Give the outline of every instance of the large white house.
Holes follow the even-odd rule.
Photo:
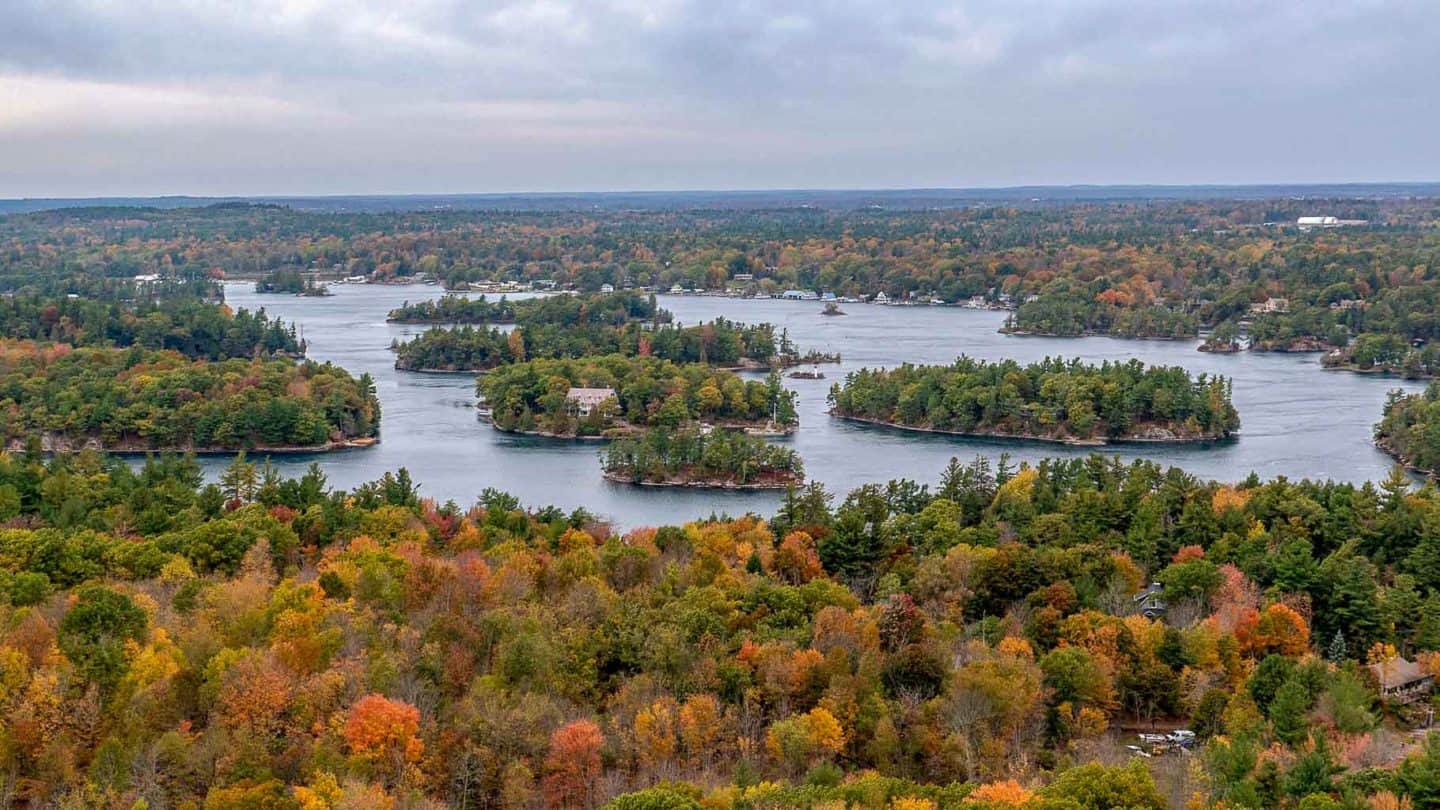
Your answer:
[[[567,390],[566,399],[576,410],[580,416],[587,416],[595,409],[607,400],[616,399],[616,394],[613,388],[594,388],[572,387]]]

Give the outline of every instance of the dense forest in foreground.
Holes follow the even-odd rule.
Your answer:
[[[1427,529],[1440,515],[1440,492],[1394,477],[1378,485],[1252,480],[1221,485],[1148,463],[1091,458],[1024,466],[952,463],[934,488],[903,480],[862,487],[838,499],[815,483],[787,495],[777,513],[619,531],[582,511],[532,510],[491,489],[469,508],[425,499],[404,470],[348,492],[330,490],[318,468],[292,480],[238,457],[217,483],[204,483],[192,458],[153,458],[137,469],[95,454],[0,456],[0,791],[8,801],[60,806],[253,808],[409,807],[986,809],[1122,810],[1165,807],[1328,808],[1427,807],[1440,792],[1440,742],[1406,734],[1424,708],[1380,696],[1382,682],[1413,659],[1423,674],[1440,668],[1440,536]],[[1126,728],[1190,727],[1195,746],[1141,758],[1125,748]],[[1152,580],[1168,608],[1148,619],[1133,597]]]

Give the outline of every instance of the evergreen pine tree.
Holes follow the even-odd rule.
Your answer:
[[[1337,629],[1327,649],[1326,656],[1327,660],[1333,663],[1341,663],[1347,658],[1347,650],[1343,630]]]

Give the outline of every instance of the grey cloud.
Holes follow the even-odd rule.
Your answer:
[[[675,0],[537,0],[533,2],[330,0],[10,0],[0,5],[0,194],[185,191],[284,192],[766,186],[1433,179],[1440,176],[1440,147],[1430,133],[1440,121],[1431,87],[1440,66],[1440,14],[1428,0],[1373,0],[1348,3],[1110,0],[837,0],[830,2]]]

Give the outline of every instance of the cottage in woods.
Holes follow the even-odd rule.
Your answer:
[[[1369,668],[1376,678],[1382,698],[1400,703],[1411,703],[1427,697],[1433,689],[1435,679],[1416,662],[1400,657],[1395,657],[1386,662],[1371,664]]]
[[[1153,583],[1133,597],[1136,610],[1146,618],[1154,620],[1163,617],[1167,609],[1167,605],[1163,598],[1163,586],[1158,583]]]

